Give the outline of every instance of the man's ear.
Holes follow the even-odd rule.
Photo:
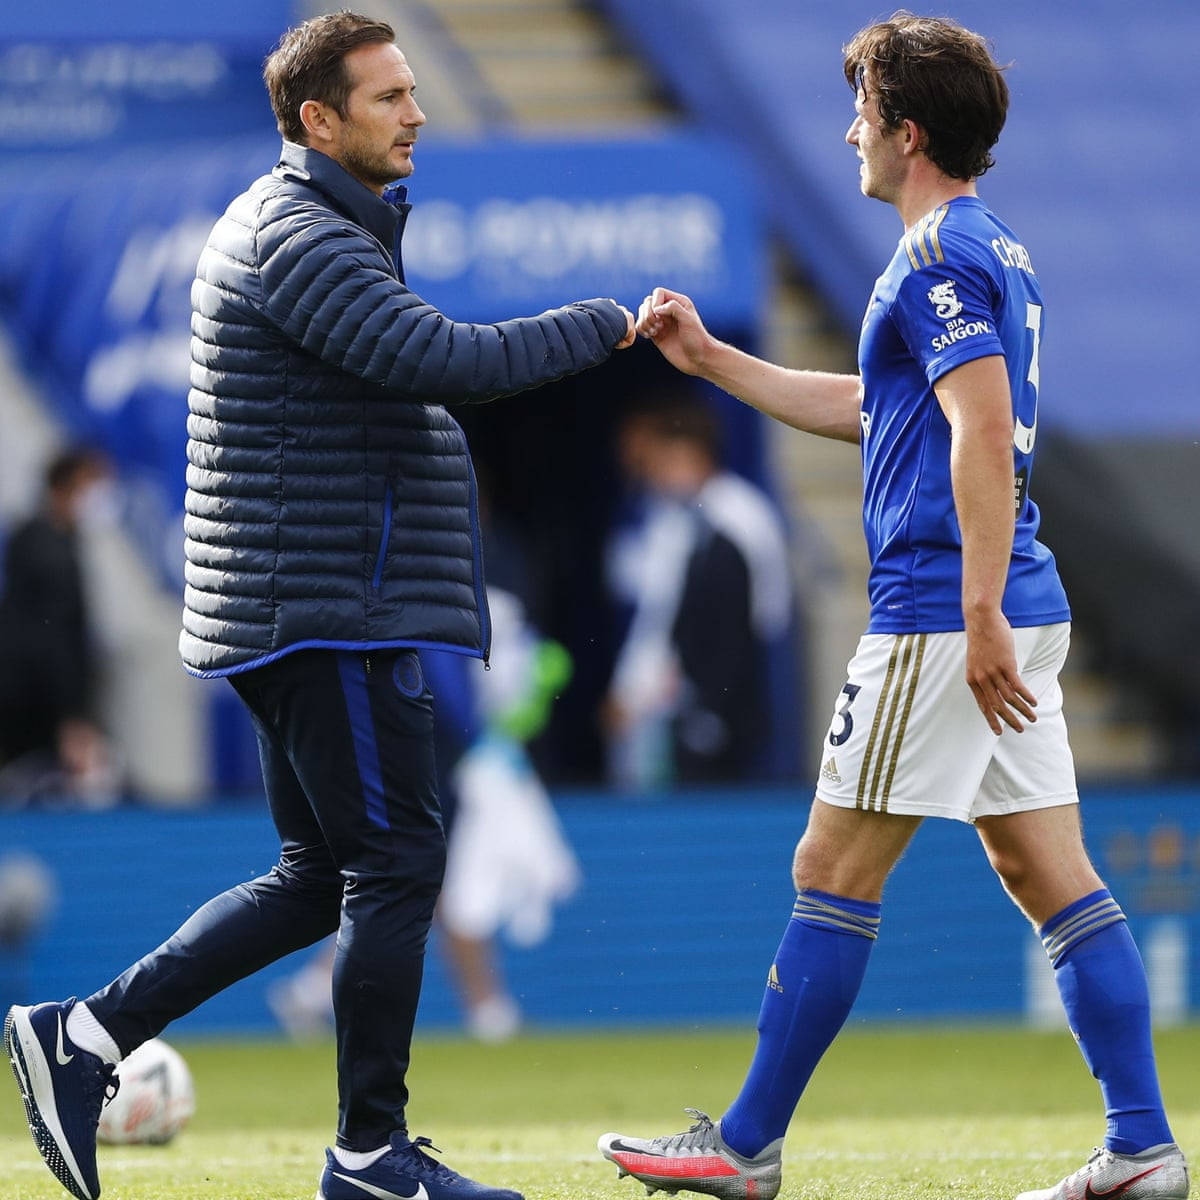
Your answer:
[[[904,132],[904,152],[909,153],[924,152],[928,144],[928,137],[923,127],[910,119],[905,118],[902,123],[902,128]]]
[[[308,135],[308,144],[315,146],[328,143],[333,140],[335,133],[334,124],[338,119],[337,114],[319,100],[305,100],[298,111],[301,121]]]

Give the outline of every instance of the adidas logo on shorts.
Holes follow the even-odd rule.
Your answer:
[[[838,772],[835,758],[832,756],[822,765],[820,773],[823,778],[836,783],[843,782]]]

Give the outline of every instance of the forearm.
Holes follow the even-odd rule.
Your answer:
[[[955,436],[951,454],[951,477],[962,543],[962,599],[964,618],[969,628],[974,620],[1000,613],[1011,557],[1014,533],[1013,474],[1010,431],[1007,426],[996,424]]]
[[[1015,532],[1013,425],[1011,399],[1005,361],[997,354],[969,361],[947,373],[933,387],[951,429],[950,474],[962,548],[962,604],[966,635],[966,681],[990,729],[999,736],[1005,726],[1019,732],[1023,721],[1035,721],[1036,697],[1023,685],[1017,663],[1013,633],[1002,609]]]
[[[449,403],[482,402],[536,387],[601,363],[608,358],[623,332],[623,319],[615,305],[601,301],[577,303],[531,317],[491,325],[454,322],[419,300],[417,309],[400,308],[392,324],[380,330],[372,347],[364,335],[356,352],[346,356],[330,338],[322,342],[322,358],[397,393]]]
[[[702,376],[765,414],[795,428],[820,436],[856,443],[860,437],[861,383],[857,375],[797,370],[781,367],[748,354],[729,344],[714,340],[703,364]]]
[[[626,335],[628,314],[611,299],[584,300],[533,316],[495,324],[455,322],[409,290],[380,262],[377,248],[364,233],[322,218],[298,230],[294,237],[266,249],[260,271],[261,315],[291,341],[327,364],[395,393],[423,402],[483,401],[535,387],[604,362]],[[207,282],[215,260],[207,250],[199,268],[203,285],[197,308],[202,319],[222,303],[216,284]]]

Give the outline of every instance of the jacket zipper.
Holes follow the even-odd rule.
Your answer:
[[[392,520],[393,496],[393,486],[390,479],[386,485],[381,533],[372,579],[372,591],[379,593],[389,540]]]
[[[473,558],[476,596],[481,625],[481,635],[484,669],[490,671],[491,633],[490,613],[487,602],[478,512],[478,487],[474,468],[465,436],[460,429],[460,435],[467,460],[470,480],[470,514]]]

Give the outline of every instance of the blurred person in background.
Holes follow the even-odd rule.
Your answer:
[[[1186,1200],[1189,1171],[1165,1116],[1153,1049],[1147,977],[1122,909],[1099,878],[1083,845],[1077,792],[1058,679],[1068,649],[1070,612],[1053,557],[1037,539],[1039,513],[1028,493],[1038,419],[1043,298],[1030,253],[978,197],[976,180],[989,166],[1008,108],[1008,87],[983,38],[948,20],[900,14],[860,31],[844,50],[843,74],[855,93],[855,114],[845,139],[857,151],[861,192],[895,207],[905,231],[868,304],[859,347],[860,376],[789,370],[761,361],[711,337],[688,297],[659,288],[642,305],[638,324],[671,362],[797,429],[862,446],[871,617],[835,706],[808,825],[793,859],[796,905],[767,977],[755,1052],[740,1093],[716,1123],[700,1112],[687,1133],[647,1139],[605,1134],[598,1147],[620,1169],[654,1188],[695,1191],[731,1200],[771,1200],[780,1188],[783,1137],[808,1079],[852,1010],[880,924],[882,891],[889,872],[927,815],[971,822],[1009,895],[1036,927],[1050,959],[1071,1028],[1102,1093],[1107,1123],[1106,1139],[1077,1173],[1017,1200],[1073,1200],[1103,1196],[1135,1200]]]
[[[30,989],[34,942],[49,922],[58,902],[58,880],[52,868],[40,856],[24,850],[0,849],[0,1004],[26,1003]]]
[[[498,325],[455,323],[405,287],[399,246],[408,206],[396,180],[410,175],[424,116],[414,96],[415,78],[388,25],[346,11],[314,18],[287,32],[266,62],[264,77],[284,143],[279,165],[229,205],[199,259],[193,299],[183,654],[186,669],[200,677],[227,677],[251,712],[258,739],[267,799],[282,847],[273,871],[210,900],[164,944],[89,998],[10,1009],[4,1033],[36,1144],[58,1181],[81,1200],[100,1195],[94,1145],[99,1113],[118,1061],[206,998],[282,956],[338,932],[333,987],[337,1029],[338,1129],[317,1188],[322,1200],[417,1194],[431,1200],[516,1200],[516,1193],[467,1180],[428,1154],[429,1139],[408,1136],[406,1078],[427,937],[445,868],[445,842],[435,784],[432,702],[416,651],[429,646],[486,658],[489,636],[470,452],[445,403],[493,400],[597,365],[633,340],[633,315],[610,299],[593,299]]]
[[[574,894],[580,879],[579,868],[527,748],[546,728],[552,703],[569,681],[573,666],[565,647],[540,635],[527,619],[524,604],[514,592],[488,584],[495,651],[490,672],[453,654],[424,652],[432,680],[442,682],[441,694],[452,702],[439,707],[440,778],[449,800],[447,873],[437,915],[439,929],[465,1011],[467,1031],[479,1040],[498,1043],[515,1035],[522,1019],[519,1003],[505,983],[495,945],[500,934],[522,949],[537,945],[549,935],[554,907]]]
[[[779,648],[791,622],[793,603],[789,546],[779,512],[763,491],[721,465],[720,433],[715,415],[702,401],[681,396],[629,412],[618,431],[618,456],[627,481],[643,493],[644,513],[641,523],[615,540],[610,556],[610,585],[633,609],[617,659],[603,713],[611,782],[623,787],[716,783],[744,779],[760,771],[772,720],[768,697],[768,655]]]
[[[0,602],[0,804],[22,804],[43,801],[105,808],[118,798],[119,782],[112,749],[97,711],[98,669],[80,542],[89,507],[97,502],[112,473],[108,461],[99,451],[83,446],[67,448],[52,459],[45,470],[43,495],[36,512],[13,529],[5,545]]]
[[[463,1009],[467,1033],[484,1042],[500,1042],[514,1036],[521,1023],[520,1005],[505,982],[497,945],[500,936],[521,948],[536,945],[549,935],[554,907],[572,895],[580,880],[578,867],[529,752],[547,728],[553,705],[570,682],[574,666],[566,647],[542,635],[533,617],[543,598],[526,539],[495,507],[491,472],[477,471],[480,526],[488,551],[487,597],[492,629],[490,670],[461,656],[433,650],[421,651],[435,698],[435,732],[439,793],[443,797],[447,832],[447,870],[437,913],[438,930]]]

